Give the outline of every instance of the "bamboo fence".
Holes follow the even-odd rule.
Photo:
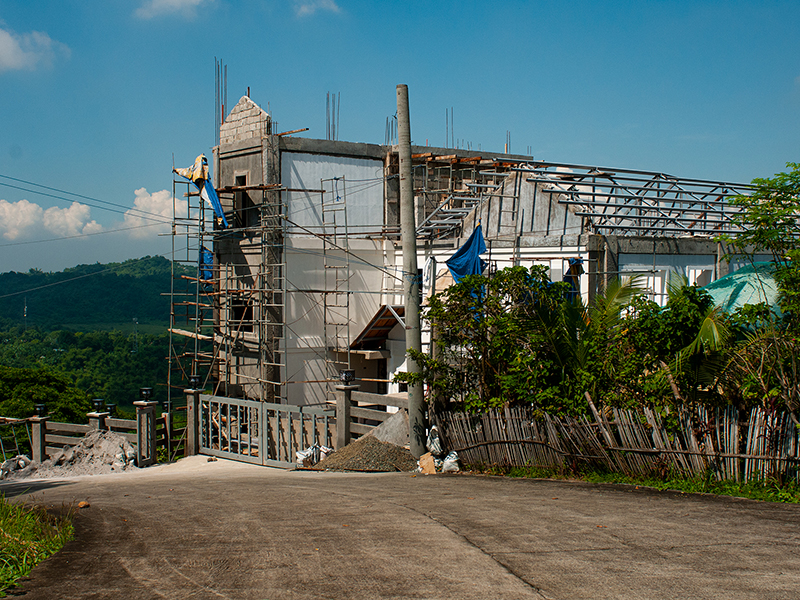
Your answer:
[[[767,413],[761,408],[753,408],[746,420],[740,419],[736,407],[710,409],[682,407],[671,415],[648,408],[637,410],[611,408],[599,411],[588,397],[593,418],[556,417],[546,414],[538,416],[532,407],[508,407],[503,410],[477,414],[446,412],[437,416],[440,432],[448,450],[456,450],[462,462],[468,464],[554,468],[574,468],[584,465],[632,475],[651,476],[671,472],[686,476],[710,476],[719,480],[752,481],[773,477],[800,482],[800,430],[786,413]]]

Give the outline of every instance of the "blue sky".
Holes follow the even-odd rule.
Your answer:
[[[339,139],[383,144],[386,117],[395,113],[395,85],[409,84],[413,142],[441,146],[445,144],[445,111],[452,107],[458,144],[501,152],[510,130],[512,151],[551,161],[655,170],[686,177],[744,182],[783,170],[786,161],[800,161],[800,2],[471,2],[365,2],[345,0],[0,0],[0,233],[0,271],[56,270],[81,263],[116,261],[170,250],[164,225],[151,226],[129,209],[171,215],[171,165],[187,166],[214,144],[214,59],[219,56],[228,66],[228,100],[232,106],[250,87],[252,100],[271,112],[281,131],[309,127],[308,137],[325,138],[325,94],[341,93]],[[93,199],[44,190],[10,178],[47,186]],[[33,194],[32,188],[61,198]]]

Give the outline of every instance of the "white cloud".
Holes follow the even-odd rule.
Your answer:
[[[145,188],[140,188],[135,191],[134,208],[124,213],[124,227],[138,227],[129,232],[130,237],[136,239],[151,237],[159,232],[169,232],[173,214],[172,193],[166,189],[149,194]],[[186,209],[186,200],[178,199],[176,208],[181,215]],[[154,224],[154,220],[163,217],[164,226],[143,227]]]
[[[92,233],[102,230],[102,226],[90,219],[90,207],[74,201],[69,208],[64,208],[52,207],[45,210],[43,216],[43,225],[48,231],[57,235],[63,237]]]
[[[310,16],[314,14],[318,11],[328,11],[337,13],[341,11],[341,10],[334,0],[293,0],[296,15],[299,17]]]
[[[0,229],[4,238],[8,240],[15,240],[41,223],[43,210],[38,204],[32,203],[26,200],[10,203],[5,200],[0,200]]]
[[[50,38],[46,33],[35,31],[23,34],[18,34],[8,29],[0,27],[0,72],[10,70],[35,70],[38,66],[50,67],[57,56],[69,57],[71,52],[66,45]]]
[[[158,16],[178,13],[187,18],[194,18],[198,7],[202,4],[216,0],[145,0],[141,6],[135,12],[136,16],[143,19],[151,19]]]
[[[45,210],[39,205],[24,199],[16,202],[10,203],[5,200],[0,200],[0,231],[5,239],[11,241],[41,236],[45,234],[54,234],[60,237],[73,236],[98,232],[103,230],[102,226],[95,221],[90,219],[90,207],[74,201],[69,208],[52,207]]]

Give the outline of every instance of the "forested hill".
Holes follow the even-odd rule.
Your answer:
[[[171,273],[171,263],[167,258],[149,256],[120,263],[81,265],[58,272],[43,272],[34,268],[26,273],[11,272],[0,274],[0,316],[6,326],[25,325],[24,311],[27,303],[27,326],[45,329],[131,329],[134,318],[143,326],[167,326],[169,319],[169,297]]]

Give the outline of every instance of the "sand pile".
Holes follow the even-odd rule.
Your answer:
[[[402,447],[381,441],[372,436],[364,436],[335,452],[315,465],[312,469],[319,470],[345,471],[391,472],[398,471],[413,471],[417,469],[417,463],[410,451]]]
[[[31,464],[20,470],[13,471],[6,476],[9,479],[65,477],[113,473],[136,469],[135,463],[136,451],[133,445],[120,435],[109,431],[96,430],[88,433],[76,446],[66,448],[39,465]]]

